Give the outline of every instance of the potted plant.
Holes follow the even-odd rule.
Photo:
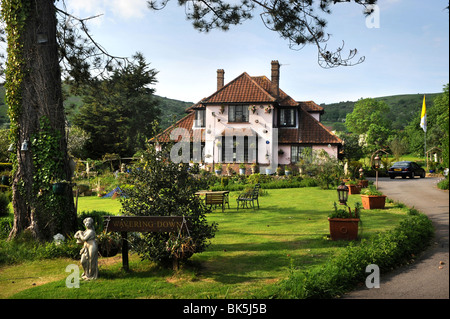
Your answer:
[[[371,185],[366,189],[361,192],[361,198],[362,204],[364,209],[383,209],[385,208],[385,204],[386,196],[376,189],[375,186]]]
[[[252,173],[252,174],[256,174],[259,170],[259,167],[257,163],[255,162],[254,161],[251,167]]]
[[[246,167],[244,163],[240,163],[239,166],[239,172],[241,175],[245,175],[246,169]]]
[[[356,240],[358,236],[358,232],[360,220],[360,213],[361,205],[359,202],[355,204],[354,212],[352,214],[351,208],[347,205],[339,209],[335,201],[334,206],[334,212],[330,214],[328,218],[329,222],[330,234],[331,240]]]
[[[116,255],[120,250],[121,246],[121,238],[119,234],[114,232],[110,232],[102,231],[97,237],[98,248],[99,252],[102,257],[112,257]]]
[[[360,186],[359,186],[357,181],[353,180],[351,180],[345,183],[349,188],[349,194],[351,195],[356,194],[360,194]]]
[[[228,175],[231,175],[229,176],[233,175],[234,171],[231,164],[229,163],[227,166],[227,171]]]
[[[196,245],[192,237],[189,236],[185,237],[181,237],[179,234],[177,238],[175,235],[171,235],[166,244],[166,250],[171,256],[173,260],[173,270],[179,270],[179,261],[190,257],[196,250]]]
[[[288,176],[292,174],[294,170],[291,164],[285,167],[285,175]]]
[[[215,167],[215,172],[218,176],[219,175],[222,173],[222,166],[219,162],[219,164],[216,164]]]
[[[368,180],[363,177],[360,177],[362,178],[358,179],[358,184],[360,187],[361,188],[367,188],[368,186]]]
[[[52,190],[54,194],[61,195],[65,193],[66,189],[66,188],[69,184],[67,181],[63,180],[56,180],[52,185]]]
[[[9,176],[6,174],[7,172],[3,173],[2,172],[1,179],[1,184],[7,186],[9,186]]]
[[[282,166],[278,166],[276,170],[277,171],[277,175],[280,176],[281,176],[285,175],[285,171],[283,167]]]

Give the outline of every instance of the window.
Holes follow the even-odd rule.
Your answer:
[[[292,145],[291,148],[291,163],[297,163],[301,161],[301,160],[305,160],[310,159],[311,154],[312,152],[312,148],[307,146]]]
[[[229,105],[228,108],[228,122],[248,122],[249,120],[249,113],[248,106],[246,105]]]
[[[257,136],[235,136],[231,137],[222,137],[222,151],[221,155],[222,159],[222,162],[227,163],[235,162],[238,163],[251,163],[257,160]]]
[[[191,141],[190,146],[190,161],[191,161],[195,163],[199,163],[204,161],[204,152],[205,144],[204,142],[198,143],[192,143]]]
[[[279,109],[279,126],[291,127],[296,125],[295,116],[295,109]]]
[[[205,121],[205,110],[196,110],[195,113],[194,127],[204,127],[206,126]]]

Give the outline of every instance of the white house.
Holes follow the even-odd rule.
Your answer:
[[[279,88],[280,66],[278,61],[271,61],[271,77],[270,81],[266,76],[250,76],[245,72],[227,84],[224,81],[224,69],[217,70],[217,91],[187,109],[188,115],[151,140],[160,143],[172,141],[179,142],[183,141],[189,146],[189,160],[196,162],[201,161],[207,165],[218,163],[231,163],[235,165],[239,163],[251,164],[255,162],[262,167],[270,167],[274,169],[279,165],[285,165],[298,162],[304,155],[312,150],[322,149],[331,155],[337,157],[343,142],[320,122],[320,117],[324,109],[312,101],[300,102],[296,101]],[[184,150],[186,154],[187,146]]]

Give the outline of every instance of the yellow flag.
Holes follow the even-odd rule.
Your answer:
[[[427,120],[426,107],[425,96],[424,94],[422,110],[421,115],[420,127],[426,132],[427,128]]]

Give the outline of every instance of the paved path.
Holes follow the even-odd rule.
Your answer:
[[[426,214],[432,221],[436,231],[433,245],[420,256],[416,262],[411,265],[398,269],[388,274],[381,275],[380,282],[380,288],[369,289],[364,287],[347,294],[342,298],[349,299],[449,299],[449,192],[441,190],[436,187],[439,178],[411,179],[397,179],[380,178],[379,183],[379,189],[390,198],[405,204],[409,207],[413,207]]]

